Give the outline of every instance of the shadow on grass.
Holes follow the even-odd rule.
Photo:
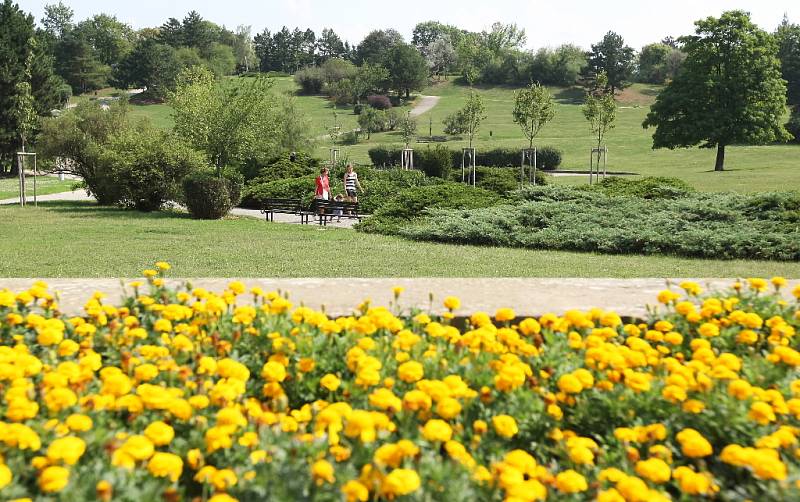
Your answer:
[[[58,213],[64,213],[103,218],[153,219],[192,219],[188,213],[166,210],[150,212],[142,212],[134,210],[111,206],[103,206],[91,201],[49,201],[39,203],[39,206]]]
[[[580,87],[571,87],[569,88],[565,88],[560,90],[554,94],[554,99],[560,104],[573,104],[571,105],[583,104],[585,99],[585,93]]]

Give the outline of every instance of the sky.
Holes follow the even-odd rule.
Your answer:
[[[792,22],[800,23],[800,2],[796,0],[670,0],[658,2],[643,0],[412,0],[395,1],[367,0],[201,0],[138,0],[134,1],[98,0],[64,0],[74,11],[77,22],[100,12],[113,15],[137,29],[158,26],[171,17],[182,19],[189,10],[196,10],[205,18],[233,30],[239,25],[251,25],[254,34],[266,28],[273,32],[283,26],[311,28],[319,34],[324,27],[332,28],[345,40],[357,44],[371,29],[396,28],[409,42],[413,28],[419,21],[436,20],[473,31],[488,30],[493,22],[516,23],[527,32],[527,49],[571,43],[587,48],[611,29],[623,36],[627,44],[636,48],[660,40],[667,35],[676,36],[693,33],[693,21],[710,16],[719,16],[724,10],[739,9],[749,11],[755,23],[772,32],[786,12]],[[58,0],[17,0],[21,7],[34,15],[38,22],[43,15],[45,5]]]

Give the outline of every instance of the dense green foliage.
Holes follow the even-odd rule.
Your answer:
[[[782,122],[786,103],[786,88],[781,76],[775,39],[752,23],[749,14],[742,11],[730,11],[717,18],[710,17],[696,22],[696,35],[682,38],[687,57],[682,70],[657,98],[642,126],[656,128],[653,137],[653,148],[673,148],[699,145],[706,148],[717,148],[715,170],[723,171],[725,147],[734,144],[764,144],[789,139]]]
[[[431,176],[447,177],[436,172],[443,172],[441,166],[443,165],[445,152],[449,159],[451,168],[460,170],[462,161],[462,151],[449,149],[443,145],[436,145],[435,147],[417,148],[414,153],[415,157],[415,167],[421,169]],[[489,150],[476,150],[476,165],[488,167],[519,167],[521,163],[521,149],[496,148]],[[399,165],[402,150],[398,148],[388,148],[381,145],[370,149],[368,153],[372,164],[376,166],[388,166]],[[562,152],[558,149],[550,146],[537,147],[537,169],[553,170],[561,166]]]
[[[627,179],[619,177],[609,177],[596,184],[580,186],[580,189],[601,193],[610,196],[618,196],[637,197],[647,199],[674,198],[682,197],[695,193],[694,189],[686,182],[676,178],[660,177],[648,177],[640,179]]]
[[[143,211],[159,210],[165,202],[181,199],[180,181],[187,175],[205,167],[207,163],[202,154],[194,150],[168,133],[154,127],[145,121],[114,132],[100,148],[97,167],[101,178],[109,191],[115,194],[116,202],[124,206]]]
[[[601,193],[562,187],[530,187],[517,193],[513,204],[474,210],[437,210],[423,223],[403,228],[400,233],[409,238],[442,242],[629,254],[670,254],[684,256],[725,259],[745,258],[749,259],[800,260],[800,193],[795,192],[742,195],[729,193],[707,194],[687,194],[681,197],[648,199],[626,196],[609,196]]]
[[[613,31],[609,31],[604,36],[602,40],[596,44],[592,44],[587,64],[583,71],[584,77],[592,83],[597,84],[596,77],[601,73],[607,74],[608,79],[603,88],[608,88],[612,95],[630,85],[635,65],[635,50],[629,46],[625,45],[623,37]]]
[[[787,83],[787,102],[794,107],[800,106],[800,25],[789,22],[786,15],[779,26],[775,34],[776,39],[778,43],[778,57],[781,63],[781,73],[782,77]]]
[[[219,219],[226,215],[230,210],[240,202],[241,196],[241,179],[235,175],[221,176],[211,171],[206,170],[202,171],[199,170],[183,178],[182,184],[184,199],[190,214],[197,219]]]
[[[23,131],[28,140],[32,139],[38,128],[35,115],[45,115],[65,102],[67,97],[63,91],[63,81],[53,75],[53,60],[44,50],[43,42],[35,36],[33,18],[21,11],[17,5],[8,0],[4,0],[0,6],[0,174],[13,165],[14,153],[21,148]]]
[[[459,183],[450,182],[441,183],[404,189],[394,193],[382,200],[380,206],[374,211],[372,216],[358,225],[359,230],[370,233],[396,234],[406,225],[423,217],[428,209],[437,208],[462,209],[481,208],[493,206],[501,200],[500,196],[493,192]]]

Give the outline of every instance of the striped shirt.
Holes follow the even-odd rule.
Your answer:
[[[349,173],[346,173],[345,178],[345,189],[348,191],[356,191],[357,175],[354,171]]]

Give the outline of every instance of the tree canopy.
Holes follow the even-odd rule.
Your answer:
[[[535,137],[544,125],[551,121],[555,115],[555,107],[552,96],[548,90],[539,84],[531,84],[531,85],[515,93],[515,106],[512,114],[514,122],[520,126],[529,142],[529,148],[533,148],[533,141]]]
[[[680,38],[687,56],[680,73],[658,96],[643,124],[645,128],[654,127],[653,148],[689,147],[698,145],[702,148],[717,148],[715,170],[724,170],[725,146],[739,144],[765,144],[790,138],[782,124],[786,103],[786,86],[781,77],[777,43],[773,37],[753,24],[748,13],[741,11],[728,11],[718,18],[710,17],[696,22],[696,35]]]
[[[596,76],[602,72],[606,74],[608,87],[612,94],[630,85],[635,65],[635,50],[625,44],[623,37],[610,30],[599,43],[592,45],[584,75],[596,86]]]

